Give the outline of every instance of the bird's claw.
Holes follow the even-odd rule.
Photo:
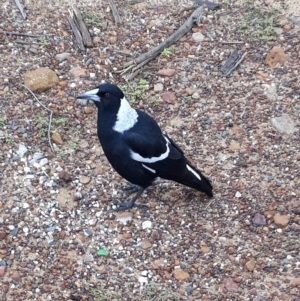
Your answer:
[[[133,208],[131,207],[136,207],[142,210],[147,210],[150,208],[146,205],[136,203],[131,200],[131,201],[124,202],[120,204],[114,204],[118,207],[114,210],[117,211],[123,211]]]

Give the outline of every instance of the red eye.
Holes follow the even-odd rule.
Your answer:
[[[110,94],[109,93],[105,93],[105,97],[108,98],[110,97]]]

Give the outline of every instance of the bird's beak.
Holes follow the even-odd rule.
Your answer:
[[[96,102],[100,102],[101,100],[99,96],[97,95],[98,91],[98,89],[95,89],[91,90],[77,96],[76,98],[79,99],[86,99],[91,100]]]

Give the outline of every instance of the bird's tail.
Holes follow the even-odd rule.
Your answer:
[[[185,177],[182,177],[179,182],[187,186],[195,189],[199,191],[203,192],[210,197],[213,197],[212,186],[209,180],[197,169],[193,166],[191,164],[187,163]]]

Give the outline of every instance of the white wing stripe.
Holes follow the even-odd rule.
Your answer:
[[[149,168],[149,167],[144,165],[143,163],[142,165],[143,167],[153,173],[155,173],[157,172],[153,169]]]
[[[201,178],[199,174],[195,171],[187,164],[186,166],[189,171],[192,172],[201,182]]]
[[[136,153],[131,150],[130,149],[131,154],[131,158],[136,161],[146,163],[154,163],[160,161],[161,161],[167,158],[170,152],[169,146],[169,142],[166,137],[164,137],[167,143],[166,144],[166,152],[162,154],[158,157],[145,158],[140,155],[141,154]]]

